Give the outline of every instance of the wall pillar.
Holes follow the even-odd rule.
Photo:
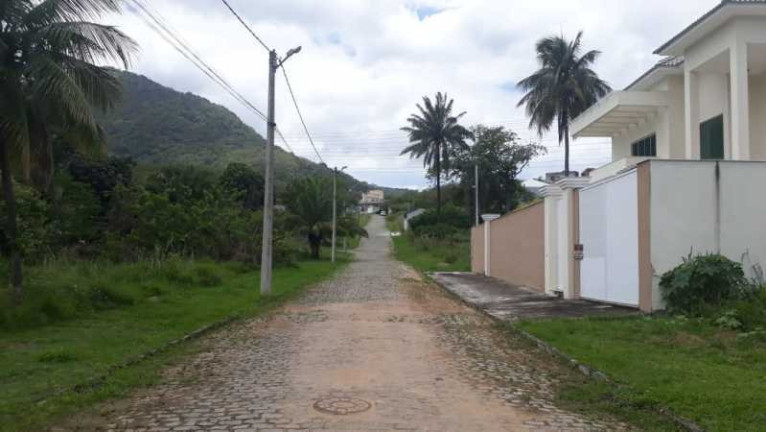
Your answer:
[[[557,214],[558,210],[558,202],[561,198],[561,189],[554,185],[548,185],[541,190],[544,200],[544,290],[547,295],[555,295],[558,285],[558,219]]]
[[[699,136],[699,87],[697,73],[690,69],[687,64],[684,71],[684,86],[685,114],[685,159],[700,159]]]
[[[484,274],[487,278],[491,276],[491,256],[490,233],[490,227],[491,221],[485,221],[484,224]]]
[[[579,297],[579,284],[574,284],[574,277],[580,273],[575,271],[574,254],[575,243],[579,236],[579,199],[575,198],[576,190],[586,186],[590,183],[590,178],[565,178],[555,184],[561,189],[561,201],[557,204],[561,206],[558,216],[564,220],[557,220],[558,231],[557,240],[558,251],[557,282],[557,290],[561,292],[567,300]],[[578,212],[577,225],[574,220],[575,211]],[[578,208],[574,209],[575,204]]]
[[[731,111],[731,159],[736,160],[750,160],[750,136],[749,113],[749,83],[747,43],[736,40],[730,49]]]

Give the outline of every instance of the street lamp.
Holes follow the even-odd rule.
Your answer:
[[[336,167],[334,168],[333,173],[333,209],[332,232],[332,236],[331,259],[334,264],[336,260],[336,242],[337,220],[337,177],[338,173],[342,172],[347,169],[347,166],[343,166],[340,170]]]
[[[269,55],[268,107],[267,120],[267,135],[265,161],[265,184],[263,222],[261,271],[261,281],[260,290],[261,294],[266,295],[271,294],[272,280],[273,235],[274,203],[274,138],[276,126],[275,119],[275,78],[276,72],[284,63],[287,59],[301,51],[300,46],[288,51],[284,59],[280,61],[277,56],[276,51],[272,50]]]

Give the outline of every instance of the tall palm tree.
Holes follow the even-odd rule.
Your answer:
[[[53,167],[52,141],[57,138],[99,141],[102,136],[94,117],[93,108],[109,109],[120,96],[120,83],[107,67],[96,65],[100,63],[117,64],[127,67],[136,44],[116,28],[91,22],[104,14],[119,11],[121,0],[3,0],[0,4],[0,166],[7,217],[6,233],[9,245],[11,283],[16,301],[20,300],[22,292],[21,253],[17,240],[16,211],[11,163],[16,162],[21,168],[22,178],[28,182],[35,172],[40,186],[44,188],[49,184]]]
[[[550,129],[555,119],[560,145],[563,140],[565,144],[565,175],[569,176],[569,128],[571,119],[575,118],[602,97],[611,91],[611,87],[590,68],[601,53],[595,49],[582,54],[582,32],[579,32],[574,40],[570,42],[560,36],[547,37],[537,42],[536,49],[540,69],[517,84],[526,93],[519,102],[518,106],[526,105],[526,114],[530,117],[530,128],[535,128],[541,136]]]
[[[409,140],[411,145],[402,150],[401,155],[409,154],[411,158],[423,158],[424,166],[428,166],[436,178],[437,200],[437,216],[441,212],[441,176],[449,167],[451,158],[460,150],[468,148],[466,141],[471,135],[469,130],[459,124],[459,120],[464,116],[465,112],[456,115],[452,114],[454,100],[448,98],[446,94],[437,92],[434,104],[428,96],[423,96],[423,105],[417,103],[418,113],[412,114],[407,120],[410,125],[401,129],[409,134]]]

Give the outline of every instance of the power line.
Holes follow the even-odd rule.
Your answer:
[[[284,65],[282,65],[282,70],[284,78],[292,100],[301,123],[311,145],[320,162],[324,164],[324,161],[321,156],[315,145],[302,114],[297,101],[295,94],[291,85]]]
[[[227,0],[221,0],[222,2],[237,19],[242,25],[256,40],[267,52],[270,52],[271,50],[263,41],[252,29],[244,20],[233,8],[228,2]]]
[[[288,149],[291,153],[295,154],[295,153],[290,146],[282,133],[279,129],[275,127],[275,130],[277,134]]]

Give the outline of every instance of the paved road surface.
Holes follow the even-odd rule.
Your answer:
[[[341,275],[310,290],[302,299],[267,317],[225,329],[209,338],[207,351],[168,372],[164,384],[136,395],[107,421],[106,429],[144,431],[193,431],[204,430],[251,431],[326,430],[361,431],[419,431],[614,430],[620,427],[597,422],[557,409],[551,401],[561,367],[543,354],[509,337],[502,337],[487,318],[447,296],[437,288],[421,281],[415,272],[390,257],[390,243],[382,217],[375,217],[368,228],[371,235],[356,252],[356,260]]]

